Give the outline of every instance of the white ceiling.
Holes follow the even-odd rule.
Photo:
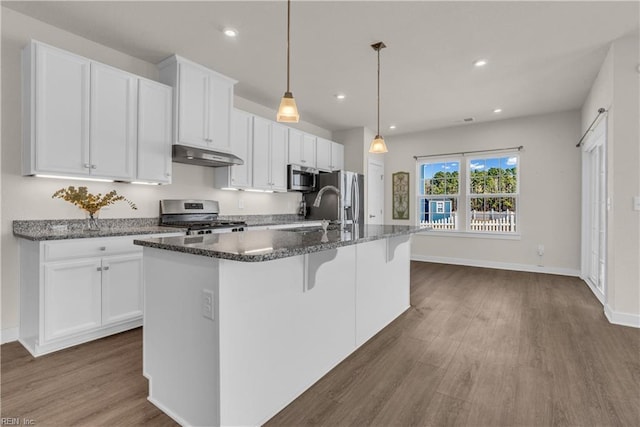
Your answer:
[[[291,89],[297,101],[302,119],[331,130],[337,130],[363,126],[376,130],[376,53],[369,45],[382,39],[388,47],[381,52],[381,130],[384,135],[450,126],[469,116],[482,121],[580,108],[613,39],[639,31],[639,6],[637,1],[458,2],[454,1],[294,1],[292,5],[291,56]],[[286,39],[286,1],[116,2],[77,1],[13,2],[2,1],[3,5],[86,38],[152,63],[176,53],[237,79],[236,94],[275,109],[285,89]],[[220,31],[227,25],[240,31],[236,40],[228,40]],[[482,69],[474,69],[472,62],[485,57],[490,63]],[[333,96],[340,91],[348,97],[339,103]],[[504,109],[500,115],[491,112],[498,107]],[[389,124],[398,124],[395,132],[388,129]]]

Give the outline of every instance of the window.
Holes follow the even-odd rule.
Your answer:
[[[518,157],[514,155],[502,157],[478,158],[471,158],[468,163],[469,186],[467,208],[468,231],[496,232],[511,233],[516,232],[516,213],[518,194]]]
[[[505,234],[516,233],[517,211],[519,192],[519,158],[516,153],[497,156],[478,155],[453,158],[418,161],[418,216],[420,225],[438,230],[445,230]],[[458,209],[460,201],[465,201],[462,211]],[[459,168],[461,164],[466,165],[463,171]]]
[[[438,229],[453,230],[457,229],[456,215],[460,188],[459,182],[460,170],[460,161],[440,161],[429,163],[421,163],[419,169],[419,176],[420,182],[418,186],[419,192],[418,198],[419,218],[420,225],[433,227]]]

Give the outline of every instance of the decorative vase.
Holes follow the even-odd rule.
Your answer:
[[[94,215],[94,213],[89,213],[89,215],[86,219],[85,231],[99,231],[100,227],[98,223],[98,214],[97,211]]]

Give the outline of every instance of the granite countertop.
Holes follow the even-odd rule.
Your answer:
[[[322,230],[315,229],[291,231],[285,230],[265,230],[230,233],[145,239],[146,240],[134,240],[134,244],[142,246],[216,258],[247,262],[259,262],[311,253],[396,236],[409,235],[426,229],[414,226],[380,225],[359,225],[354,232],[337,229],[329,229],[325,235]]]
[[[181,228],[158,226],[158,218],[127,218],[123,219],[99,219],[100,230],[90,231],[85,230],[86,220],[20,220],[13,221],[13,234],[18,237],[34,241],[59,240],[87,238],[110,237],[132,235],[156,234],[184,232],[187,230]]]

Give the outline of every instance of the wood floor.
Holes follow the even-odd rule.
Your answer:
[[[268,426],[324,425],[329,426],[447,426],[452,425],[475,426],[640,426],[640,330],[608,324],[601,306],[582,281],[569,277],[413,262],[411,268],[411,308],[268,422]],[[23,417],[35,420],[36,425],[81,425],[94,426],[175,425],[170,419],[146,401],[146,381],[141,374],[141,330],[135,330],[33,360],[17,342],[2,345],[1,378],[2,417]]]

